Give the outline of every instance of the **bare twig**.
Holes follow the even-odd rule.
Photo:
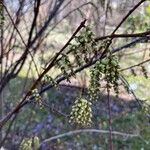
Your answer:
[[[125,71],[131,69],[135,67],[137,67],[144,64],[149,62],[150,60],[150,59],[148,59],[144,61],[139,63],[126,68],[119,70],[121,71]]]
[[[100,40],[103,40],[107,38],[125,38],[138,37],[144,37],[148,36],[149,38],[150,34],[150,31],[147,31],[139,33],[127,34],[115,34],[111,35],[113,34],[100,37],[98,37],[94,40],[97,42]]]
[[[48,143],[54,140],[62,138],[67,136],[71,136],[75,134],[84,133],[96,133],[100,134],[98,133],[103,134],[109,134],[109,130],[105,130],[93,129],[83,129],[79,130],[69,131],[69,132],[57,135],[43,141],[42,143]],[[116,131],[112,131],[112,134],[118,136],[130,138],[135,138],[141,136],[137,134],[132,134],[124,133]]]

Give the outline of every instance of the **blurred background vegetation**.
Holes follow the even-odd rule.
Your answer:
[[[1,74],[1,87],[4,79],[8,81],[1,90],[0,101],[1,99],[0,110],[0,119],[4,116],[11,110],[12,110],[28,90],[31,85],[38,77],[38,72],[42,72],[46,64],[51,60],[55,53],[59,51],[67,41],[83,19],[88,18],[87,23],[92,29],[96,37],[104,36],[110,34],[129,10],[139,2],[138,0],[88,0],[41,0],[40,8],[36,26],[32,35],[30,45],[30,53],[34,56],[35,65],[29,54],[22,67],[18,66],[17,74],[9,78],[3,78],[7,71],[12,68],[24,52],[24,45],[13,25],[11,20],[7,12],[3,10],[4,19],[3,34],[3,44],[5,49],[1,53],[1,66],[0,70]],[[41,108],[34,103],[28,104],[23,108],[13,123],[9,132],[3,145],[3,149],[18,150],[20,144],[24,138],[30,138],[37,135],[41,143],[46,139],[66,132],[86,128],[70,124],[67,117],[71,111],[71,107],[77,97],[80,95],[86,96],[90,75],[89,68],[77,74],[77,78],[71,78],[71,83],[64,81],[60,83],[57,88],[52,88],[48,90],[42,95],[42,99],[46,101],[49,106]],[[126,137],[113,135],[113,142],[114,150],[150,150],[150,120],[145,116],[145,112],[139,108],[136,100],[132,93],[126,91],[123,86],[120,86],[120,92],[117,98],[112,91],[111,96],[112,102],[111,106],[112,114],[112,130],[140,136],[134,137]],[[126,47],[123,50],[116,53],[119,59],[121,73],[129,83],[129,87],[135,94],[138,99],[149,102],[150,98],[149,90],[150,88],[150,66],[149,62],[142,64],[146,70],[146,76],[140,65],[131,69],[127,68],[131,66],[149,59],[149,51],[150,49],[149,40],[143,40],[133,45]],[[41,149],[56,150],[108,150],[108,134],[92,133],[80,133],[54,140],[46,144],[41,144]],[[35,1],[29,0],[3,0],[3,1],[23,38],[25,42],[28,41],[34,15]],[[117,32],[126,34],[143,32],[150,30],[150,4],[148,0],[140,6],[134,13],[132,13]],[[108,130],[109,126],[108,127],[107,93],[102,89],[99,95],[99,100],[93,104],[93,119],[92,125],[87,129],[97,129]],[[118,38],[113,40],[111,48],[116,49],[121,47],[138,38]],[[61,74],[58,68],[53,67],[47,74],[54,78]],[[1,133],[0,141],[6,136],[11,121],[6,124]],[[39,34],[41,28],[47,26],[43,33]],[[48,24],[45,23],[49,20]]]

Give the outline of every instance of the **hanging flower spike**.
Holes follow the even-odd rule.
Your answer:
[[[21,143],[19,147],[19,150],[33,150],[33,149],[37,150],[38,149],[40,145],[39,142],[39,138],[36,136],[32,138],[25,138]]]
[[[92,106],[91,102],[87,101],[87,100],[82,98],[78,98],[75,102],[73,106],[72,105],[72,110],[70,114],[70,118],[69,122],[71,122],[81,126],[89,126],[92,122],[92,113],[91,104]]]
[[[43,107],[40,94],[39,95],[38,89],[34,89],[33,91],[32,89],[32,95],[35,99],[37,103],[40,107],[41,110]]]

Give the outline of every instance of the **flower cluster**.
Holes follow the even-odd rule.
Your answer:
[[[0,30],[4,24],[4,20],[5,20],[3,9],[3,6],[0,2]]]
[[[69,57],[65,54],[62,54],[62,55],[61,59],[57,62],[57,67],[61,70],[62,74],[66,77],[67,81],[71,81],[69,79],[70,75],[73,75],[73,67],[70,60],[69,61]]]
[[[104,69],[104,65],[99,61],[97,62],[96,62],[95,66],[91,69],[91,73],[90,76],[91,80],[90,81],[90,85],[89,90],[90,100],[97,100],[98,98],[99,89],[101,85],[100,84],[100,80],[102,76],[102,73]]]
[[[148,78],[148,74],[146,68],[143,66],[141,66],[141,70],[145,78]]]
[[[43,107],[42,103],[42,99],[38,91],[38,89],[34,89],[33,91],[32,89],[32,95],[34,98],[36,102],[40,107],[41,109]]]
[[[119,87],[118,83],[119,79],[119,72],[120,66],[119,68],[118,60],[117,56],[113,55],[112,54],[110,50],[107,55],[108,55],[106,58],[106,60],[104,60],[106,65],[105,66],[104,72],[105,76],[104,79],[107,83],[107,88],[109,88],[113,87],[114,90],[117,96],[119,94],[119,90],[118,85]]]
[[[92,115],[91,102],[87,101],[88,100],[81,98],[80,98],[76,99],[76,100],[73,106],[72,105],[72,110],[70,114],[70,118],[69,122],[72,122],[78,124],[76,125],[86,126],[91,124],[92,120]]]
[[[116,56],[112,55],[110,51],[109,50],[105,58],[99,61],[97,61],[93,68],[91,70],[91,74],[90,79],[91,77],[89,89],[90,100],[97,100],[98,98],[98,94],[100,90],[101,84],[100,85],[100,80],[104,80],[106,83],[107,88],[109,88],[113,87],[113,88],[117,96],[119,92],[118,88],[119,74],[119,68],[120,68],[118,64],[118,58]]]
[[[69,79],[71,75],[75,75],[74,72],[74,68],[80,66],[89,61],[93,54],[93,51],[97,50],[96,45],[97,47],[97,45],[94,39],[94,35],[90,28],[86,26],[86,27],[83,28],[78,36],[75,36],[73,44],[71,42],[69,45],[69,50],[68,52],[64,52],[60,57],[57,62],[56,66],[61,70],[61,72],[66,78],[69,82]],[[70,60],[69,54],[71,54],[71,58]]]
[[[75,38],[75,42],[72,44],[70,44],[70,48],[69,48],[71,52],[74,57],[74,64],[78,65],[76,66],[81,66],[84,62],[86,63],[90,61],[90,58],[93,56],[93,52],[96,53],[98,49],[97,46],[97,44],[94,39],[94,34],[91,30],[90,27],[86,26],[81,32],[80,35],[76,36]]]
[[[145,67],[146,66],[141,65],[137,67],[140,67],[140,71],[147,80],[148,77],[148,73]],[[136,69],[132,68],[131,67],[130,71],[133,76],[137,76]]]
[[[38,149],[40,144],[39,143],[39,138],[36,136],[32,138],[25,138],[21,143],[19,149],[22,150],[33,150],[33,149],[37,150]]]
[[[133,68],[130,69],[132,75],[135,76],[137,76],[137,74]]]
[[[59,86],[58,85],[56,81],[50,76],[49,75],[45,75],[44,78],[44,82],[48,82],[55,87]]]
[[[86,26],[81,30],[81,31],[79,35],[76,35],[73,42],[69,44],[69,49],[68,51],[63,53],[62,56],[60,56],[56,64],[56,65],[61,71],[61,72],[66,78],[69,81],[70,76],[74,75],[74,69],[81,66],[82,65],[90,62],[92,59],[97,57],[102,51],[106,49],[106,48],[109,44],[111,40],[109,38],[101,41],[102,42],[97,43],[95,39],[95,36],[90,27]],[[70,56],[69,58],[69,54],[71,54]]]

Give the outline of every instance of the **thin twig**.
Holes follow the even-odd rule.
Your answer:
[[[135,67],[137,67],[146,63],[150,61],[150,59],[148,59],[144,61],[139,63],[126,68],[119,70],[121,71],[125,71],[131,69]]]
[[[109,130],[105,130],[93,129],[79,129],[81,130],[76,130],[67,132],[62,134],[57,135],[43,141],[42,143],[48,143],[54,140],[62,138],[67,136],[71,136],[75,134],[84,133],[96,133],[105,134],[109,134]],[[116,131],[112,131],[112,133],[113,135],[125,137],[130,138],[135,138],[141,136],[137,134],[130,134]]]

